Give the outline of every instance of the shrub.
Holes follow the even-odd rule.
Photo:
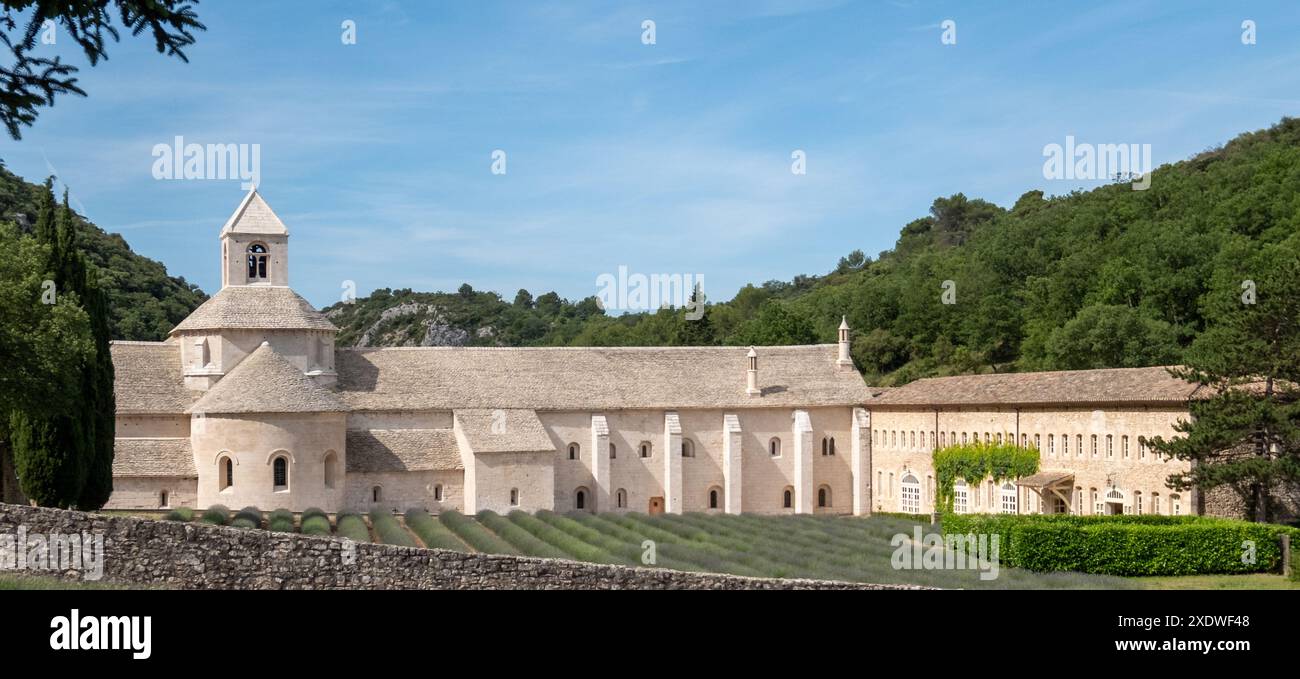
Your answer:
[[[482,510],[477,515],[479,522],[526,555],[539,557],[556,558],[571,558],[568,554],[538,538],[506,518],[489,510]]]
[[[332,531],[329,520],[324,514],[316,514],[309,517],[304,513],[300,532],[305,535],[330,535]]]
[[[322,510],[316,507],[310,507],[302,512],[302,518],[305,522],[309,518],[318,516],[328,520],[328,515]]]
[[[214,525],[226,525],[230,520],[230,514],[228,508],[220,504],[216,504],[209,507],[203,514],[201,520],[202,522]]]
[[[392,514],[381,509],[375,509],[370,512],[371,523],[383,544],[406,546],[416,546],[414,541]]]
[[[445,525],[433,518],[424,509],[411,509],[405,514],[406,526],[417,534],[427,547],[432,548],[445,549],[464,552],[467,547]]]
[[[485,529],[475,521],[454,510],[445,510],[439,514],[439,520],[448,528],[472,547],[478,552],[496,554],[519,554],[518,550],[505,541]]]
[[[944,515],[943,530],[949,534],[999,534],[1001,564],[1040,572],[1066,571],[1125,576],[1182,575],[1278,571],[1281,563],[1280,534],[1291,533],[1293,542],[1300,531],[1285,526],[1192,516],[1132,515],[1126,516],[1024,515]],[[1244,545],[1254,542],[1254,561],[1246,562]]]
[[[236,521],[242,520],[247,523],[252,524],[252,527],[260,527],[262,522],[262,513],[258,508],[250,506],[240,510],[235,516]]]
[[[294,514],[290,511],[283,508],[277,508],[269,514],[267,520],[269,530],[276,532],[293,532],[295,527]]]
[[[258,528],[261,524],[255,523],[249,518],[241,513],[229,524],[233,527],[247,529]]]
[[[357,542],[367,543],[371,542],[370,532],[363,518],[359,515],[351,513],[346,513],[338,515],[337,522],[338,535],[351,539]]]
[[[185,507],[179,507],[168,512],[165,517],[166,520],[187,522],[193,520],[193,510]]]

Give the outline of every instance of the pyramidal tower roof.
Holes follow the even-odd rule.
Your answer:
[[[348,410],[330,391],[321,386],[282,356],[275,352],[268,343],[264,342],[245,358],[185,412],[192,413],[214,414],[249,413],[340,412]]]
[[[288,235],[287,228],[262,197],[254,186],[246,195],[238,207],[222,228],[222,234],[231,233],[241,233],[271,235]]]

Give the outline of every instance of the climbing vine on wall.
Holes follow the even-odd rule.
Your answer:
[[[964,479],[968,485],[975,486],[986,479],[1001,481],[1029,476],[1037,472],[1039,467],[1039,450],[1030,448],[1023,448],[1013,444],[988,444],[978,442],[969,444],[952,445],[935,451],[932,456],[937,481],[936,496],[937,506],[948,512],[952,511],[955,481]]]

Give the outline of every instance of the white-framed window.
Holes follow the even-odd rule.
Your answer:
[[[1123,434],[1121,444],[1121,449],[1122,459],[1126,460],[1129,459],[1130,452],[1129,447],[1129,436]]]
[[[1048,453],[1049,457],[1055,457],[1056,450],[1055,449],[1055,436],[1052,434],[1048,434]]]
[[[1034,434],[1033,445],[1034,449],[1041,449],[1041,438],[1039,434]]]
[[[1143,497],[1141,491],[1134,491],[1134,514],[1140,515],[1144,513]]]
[[[1017,486],[1009,482],[1002,484],[1001,491],[1001,513],[1008,514],[1018,514],[1018,491]]]
[[[1106,455],[1107,459],[1113,459],[1113,435],[1108,434],[1106,437]]]
[[[1158,492],[1153,492],[1151,496],[1151,500],[1152,512],[1157,515],[1162,514],[1161,499]]]
[[[921,487],[918,479],[913,474],[909,473],[902,477],[901,484],[901,493],[900,510],[904,513],[919,514],[921,503]]]
[[[1139,460],[1145,460],[1147,455],[1147,447],[1146,438],[1143,436],[1139,436],[1138,440]]]
[[[1076,435],[1076,455],[1081,458],[1084,456],[1084,452],[1083,435],[1079,434],[1080,435]]]
[[[1181,507],[1181,496],[1175,493],[1169,495],[1169,505],[1170,509],[1169,513],[1172,515],[1177,516],[1182,514]]]
[[[946,447],[946,437],[944,432],[939,432],[939,443],[940,447]]]
[[[1069,457],[1069,436],[1066,434],[1062,434],[1060,438],[1061,438],[1061,458],[1065,458]]]
[[[1098,456],[1098,444],[1097,435],[1093,434],[1095,435],[1091,435],[1091,455],[1095,460]]]
[[[967,513],[969,505],[969,495],[967,483],[963,479],[958,479],[954,484],[954,498],[953,507],[955,513]]]

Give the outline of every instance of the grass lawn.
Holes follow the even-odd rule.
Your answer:
[[[1132,581],[1147,589],[1185,590],[1194,589],[1239,590],[1248,589],[1273,590],[1300,590],[1300,582],[1288,579],[1279,574],[1255,573],[1257,574],[1227,575],[1205,575],[1131,578]]]

